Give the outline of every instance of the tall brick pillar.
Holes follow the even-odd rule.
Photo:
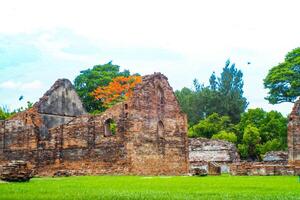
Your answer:
[[[300,99],[298,99],[295,103],[292,111],[290,115],[289,114],[288,133],[288,143],[289,161],[290,163],[299,165],[300,167]]]

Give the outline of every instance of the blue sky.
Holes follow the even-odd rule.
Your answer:
[[[245,94],[250,103],[249,108],[261,107],[268,111],[274,109],[286,114],[290,112],[292,104],[270,105],[264,98],[268,92],[263,88],[263,79],[270,68],[283,60],[286,53],[292,49],[300,46],[300,31],[298,11],[300,2],[295,0],[269,1],[239,1],[235,0],[185,1],[138,1],[134,0],[122,1],[39,1],[29,0],[25,2],[12,0],[0,4],[0,105],[6,105],[12,109],[25,104],[28,100],[34,102],[51,86],[56,79],[64,77],[73,81],[79,71],[91,67],[96,64],[103,64],[111,60],[123,68],[143,75],[160,71],[166,75],[174,89],[180,89],[185,86],[192,87],[192,79],[197,78],[200,82],[207,83],[210,75],[213,71],[220,73],[227,59],[235,62],[237,67],[243,71],[245,84],[244,88]],[[24,95],[24,101],[18,101],[19,95]],[[251,61],[251,65],[246,64]]]

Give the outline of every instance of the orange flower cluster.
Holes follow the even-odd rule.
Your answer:
[[[91,94],[95,99],[100,100],[103,102],[103,106],[106,107],[110,107],[116,103],[121,101],[126,100],[133,95],[133,90],[137,84],[138,84],[142,82],[142,77],[140,76],[130,76],[128,77],[120,76],[115,78],[106,86],[99,87],[92,92]]]

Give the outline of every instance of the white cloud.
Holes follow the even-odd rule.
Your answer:
[[[5,89],[14,89],[18,87],[20,85],[18,83],[11,81],[6,81],[0,84],[0,88]]]
[[[117,64],[135,72],[148,73],[155,71],[161,71],[167,75],[173,87],[177,89],[190,85],[193,78],[197,78],[202,82],[206,82],[212,71],[220,72],[227,58],[231,58],[244,73],[245,87],[245,94],[250,102],[251,107],[262,106],[267,109],[274,108],[288,113],[290,109],[282,105],[270,106],[264,99],[266,92],[263,88],[262,81],[270,68],[283,60],[286,53],[300,44],[299,8],[300,0],[225,0],[163,0],[154,0],[150,1],[134,0],[121,1],[113,0],[108,1],[94,0],[77,1],[57,0],[46,1],[30,0],[23,1],[11,0],[1,2],[0,11],[0,32],[12,35],[20,33],[27,34],[38,32],[44,33],[35,38],[34,46],[41,50],[51,62],[44,62],[43,68],[48,70],[58,63],[66,65],[66,62],[74,62],[77,69],[112,60]],[[67,48],[78,41],[61,32],[59,40],[55,32],[61,28],[65,28],[80,37],[86,38],[98,48],[92,54],[71,53],[80,50],[81,44],[72,47],[74,51],[63,51]],[[153,56],[153,59],[129,58],[129,49],[162,49],[184,57],[181,61],[175,59],[159,60],[155,54],[147,51],[145,58]],[[26,84],[8,81],[1,84],[0,88],[27,88]],[[53,69],[52,76],[57,76],[57,70]],[[40,87],[37,82],[29,87]],[[253,64],[244,66],[249,60]],[[65,73],[64,77],[71,76]],[[73,76],[78,71],[74,70]],[[112,49],[108,53],[106,49]],[[136,56],[142,56],[138,52]]]
[[[13,89],[28,90],[32,90],[41,89],[43,85],[41,81],[37,80],[35,80],[31,82],[17,82],[9,80],[10,81],[7,81],[0,83],[0,88],[5,89]]]

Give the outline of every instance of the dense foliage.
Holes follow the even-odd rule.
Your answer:
[[[212,74],[209,80],[209,86],[200,85],[197,79],[194,80],[194,90],[186,88],[175,92],[179,102],[182,109],[188,116],[189,125],[193,125],[199,122],[199,120],[203,119],[212,114],[217,113],[223,116],[229,116],[233,123],[237,123],[240,119],[241,113],[243,113],[247,107],[248,103],[246,99],[243,95],[243,73],[235,67],[235,64],[230,64],[230,61],[228,60],[225,65],[221,74],[220,77],[216,77],[215,73]]]
[[[114,78],[121,76],[126,77],[130,76],[130,71],[126,70],[120,72],[120,66],[112,64],[112,62],[102,65],[96,65],[91,69],[89,69],[81,71],[79,75],[75,78],[74,83],[75,88],[82,101],[84,105],[84,106],[88,112],[101,112],[103,111],[107,108],[103,106],[103,102],[95,100],[95,98],[90,94],[99,87],[103,86],[107,86]]]
[[[242,143],[238,145],[238,147],[240,154],[243,158],[249,158],[253,160],[259,159],[259,154],[258,147],[261,140],[260,134],[258,128],[250,124],[245,128],[245,129],[243,134]]]
[[[234,125],[228,116],[222,116],[216,113],[214,113],[206,118],[199,121],[199,123],[190,127],[188,133],[189,137],[204,137],[208,138],[226,140],[237,144],[242,158],[256,160],[261,158],[267,151],[286,150],[287,146],[287,118],[277,111],[273,111],[267,112],[260,108],[250,109],[246,112],[242,114],[240,122]]]
[[[253,159],[258,158],[263,155],[268,151],[281,150],[286,150],[287,146],[287,118],[277,111],[273,111],[267,112],[259,108],[254,109],[250,109],[242,115],[240,123],[237,125],[238,135],[238,140],[243,146],[239,145],[239,149],[243,158],[249,158]],[[249,126],[251,126],[253,137],[258,131],[259,138],[260,138],[259,142],[255,145],[245,141],[245,136],[249,135]],[[246,148],[249,151],[245,151]]]
[[[213,139],[225,140],[230,142],[235,143],[237,142],[237,137],[235,133],[233,132],[228,132],[223,130],[218,133],[213,135],[212,138]]]
[[[140,76],[130,76],[126,77],[122,76],[120,76],[115,78],[106,86],[100,86],[94,90],[91,94],[94,98],[102,102],[103,103],[103,107],[107,108],[117,103],[127,99],[133,95],[133,90],[137,84],[141,83],[142,81],[142,77]]]
[[[299,47],[286,54],[284,62],[280,63],[276,66],[270,69],[268,74],[264,80],[264,85],[266,89],[269,89],[268,95],[266,98],[270,103],[275,104],[285,102],[293,102],[300,94],[300,47]]]
[[[202,120],[197,124],[189,128],[189,137],[203,137],[210,138],[214,135],[220,133],[221,131],[232,132],[234,127],[233,126],[229,117],[227,116],[220,116],[219,114],[215,113],[213,113],[213,114],[207,117],[206,119]]]

